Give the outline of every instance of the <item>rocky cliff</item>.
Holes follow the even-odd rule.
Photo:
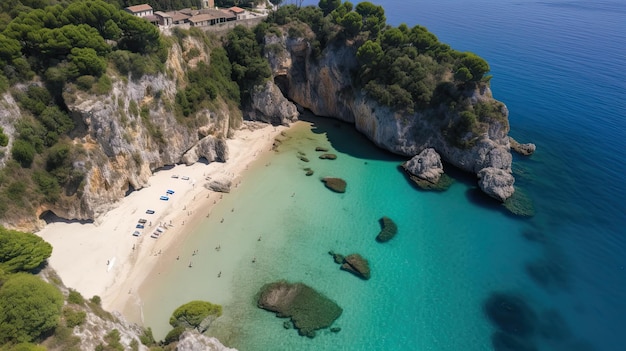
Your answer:
[[[461,169],[479,175],[489,174],[479,185],[488,194],[502,201],[513,194],[511,167],[512,157],[510,153],[508,115],[507,107],[493,99],[491,91],[486,83],[478,83],[475,88],[464,92],[464,97],[471,105],[481,102],[496,105],[498,118],[482,123],[480,135],[467,135],[472,140],[469,147],[458,147],[445,136],[445,128],[460,118],[459,113],[445,106],[409,114],[378,104],[353,83],[353,74],[357,70],[356,45],[350,42],[335,43],[323,51],[321,57],[313,57],[310,43],[307,39],[271,34],[265,38],[266,47],[272,48],[265,51],[271,65],[276,82],[289,99],[318,115],[336,118],[354,124],[357,129],[380,147],[401,155],[412,157],[429,148],[433,148],[447,162]]]
[[[108,74],[112,82],[112,89],[106,94],[97,94],[81,90],[69,83],[63,92],[63,99],[76,126],[69,136],[72,144],[78,151],[71,168],[83,177],[79,186],[72,191],[66,191],[55,203],[45,203],[34,209],[36,217],[15,216],[4,218],[0,224],[9,227],[27,230],[34,230],[45,224],[38,218],[49,211],[62,218],[77,220],[95,220],[115,206],[116,202],[131,191],[140,189],[148,185],[148,180],[152,173],[162,167],[179,163],[192,164],[201,159],[211,162],[225,162],[228,158],[228,150],[225,140],[242,125],[243,116],[241,110],[219,97],[210,104],[211,108],[204,108],[187,117],[182,117],[175,110],[176,92],[185,87],[184,74],[202,61],[210,63],[210,49],[203,40],[190,36],[173,44],[170,49],[164,73],[145,75],[136,81],[129,76],[121,76],[110,70]],[[295,106],[284,98],[272,81],[256,89],[252,100],[253,110],[251,114],[254,119],[284,124],[298,117]],[[20,118],[20,108],[9,92],[1,95],[0,124],[9,138],[9,144],[0,155],[0,167],[4,166],[9,157],[11,144],[16,138],[14,125]],[[187,53],[193,51],[201,54],[189,60]]]

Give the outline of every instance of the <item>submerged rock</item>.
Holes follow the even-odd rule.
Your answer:
[[[338,157],[334,154],[328,153],[326,153],[319,156],[320,159],[325,159],[334,160]]]
[[[343,264],[344,263],[345,257],[341,254],[336,253],[332,251],[329,251],[329,253],[333,258],[335,263],[339,264]]]
[[[309,159],[306,157],[302,155],[298,155],[298,157],[301,161],[305,162],[309,162]]]
[[[511,173],[502,169],[491,167],[481,169],[478,173],[479,181],[478,183],[481,190],[490,196],[502,202],[512,196],[515,191],[513,185],[515,180]]]
[[[383,216],[379,221],[381,226],[381,230],[375,239],[379,242],[384,242],[388,241],[394,237],[397,233],[397,225],[389,217]]]
[[[535,313],[523,299],[513,295],[502,293],[493,293],[487,300],[484,306],[485,312],[491,321],[497,328],[506,333],[522,337],[530,337],[535,331],[537,322],[537,318]]]
[[[347,184],[344,180],[340,178],[326,177],[321,180],[323,181],[326,187],[335,192],[342,193],[344,193],[346,188]]]
[[[351,273],[367,281],[370,277],[370,270],[369,266],[368,261],[358,254],[352,254],[345,257],[343,263],[340,268]]]
[[[310,168],[304,168],[305,173],[306,171],[305,175],[307,176],[310,176],[314,174],[314,171]]]
[[[328,150],[328,148],[321,147],[317,146],[319,147],[316,147],[315,151],[322,152],[327,152]]]
[[[285,318],[291,318],[293,325],[298,331],[300,335],[306,336],[311,338],[315,336],[315,331],[321,329],[329,327],[342,314],[342,309],[336,303],[307,285],[300,283],[296,283],[292,284],[285,281],[279,281],[265,285],[261,289],[257,303],[258,307],[270,311],[275,312],[278,317]]]
[[[512,151],[513,150],[519,154],[524,156],[528,156],[532,155],[535,151],[536,149],[536,145],[532,143],[529,143],[521,144],[514,139],[513,137],[509,136],[509,140]]]

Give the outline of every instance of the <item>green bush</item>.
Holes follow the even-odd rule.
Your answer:
[[[24,273],[18,273],[11,276],[0,288],[0,343],[13,342],[17,343],[34,341],[42,335],[51,331],[57,326],[63,302],[63,297],[60,291],[55,287],[30,274]]]
[[[96,305],[99,306],[100,306],[101,302],[101,298],[97,295],[95,295],[90,299],[90,303],[91,302]]]
[[[48,173],[44,171],[39,170],[35,170],[32,175],[33,181],[37,184],[39,192],[43,195],[46,202],[51,203],[55,203],[60,197],[61,192],[61,188],[56,178],[52,176]]]
[[[28,142],[21,139],[17,139],[13,144],[11,152],[13,159],[17,161],[22,167],[26,168],[30,167],[33,161],[36,152],[35,147]]]
[[[81,325],[85,322],[86,318],[86,311],[76,310],[66,306],[63,310],[63,316],[65,320],[65,323],[68,328],[73,328],[77,326]]]
[[[46,348],[42,346],[33,344],[31,343],[20,343],[9,347],[8,351],[46,351]]]
[[[4,133],[4,130],[1,126],[0,129],[0,147],[5,147],[7,146],[9,141],[9,137]]]
[[[68,297],[67,298],[67,302],[71,304],[82,305],[84,304],[85,300],[83,296],[77,291],[73,289],[69,289]]]
[[[167,345],[173,343],[173,342],[177,342],[182,334],[186,329],[184,326],[178,326],[168,332],[163,342]]]
[[[95,77],[94,77],[90,75],[84,75],[79,77],[75,80],[76,84],[81,90],[85,91],[89,91],[93,85],[95,81]]]

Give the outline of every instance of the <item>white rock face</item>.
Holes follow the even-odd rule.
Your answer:
[[[504,170],[492,167],[482,169],[478,173],[479,181],[478,183],[481,190],[490,196],[502,202],[503,202],[513,194],[515,190],[513,186],[515,180],[511,173]]]
[[[238,351],[233,348],[229,348],[225,346],[217,339],[212,337],[208,337],[199,333],[195,331],[186,331],[181,335],[176,348],[177,351]]]
[[[357,69],[356,49],[349,44],[336,46],[324,51],[320,57],[313,59],[309,43],[304,38],[294,39],[283,37],[270,36],[265,40],[274,44],[273,50],[266,53],[274,70],[275,79],[287,93],[288,98],[317,115],[331,117],[354,123],[356,128],[378,146],[397,154],[411,157],[428,148],[435,149],[442,159],[463,170],[477,174],[480,170],[490,167],[500,169],[510,174],[512,160],[508,136],[508,109],[501,103],[498,119],[489,122],[480,135],[468,135],[470,143],[464,149],[454,145],[442,131],[459,118],[458,112],[441,105],[436,111],[418,111],[412,114],[402,113],[378,104],[352,83],[352,72]],[[496,103],[488,86],[482,85],[467,93],[466,99],[471,103],[485,102]],[[509,194],[508,190],[503,189],[502,194]]]
[[[433,148],[427,148],[402,165],[406,170],[415,176],[433,183],[437,183],[444,172],[440,156]]]
[[[247,114],[251,120],[258,120],[277,125],[286,125],[297,120],[299,114],[295,105],[286,99],[276,84],[271,81],[267,81],[264,85],[261,85],[254,88],[251,95],[252,101],[252,110]]]

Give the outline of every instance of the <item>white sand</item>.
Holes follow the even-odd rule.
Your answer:
[[[191,166],[179,165],[171,169],[157,172],[150,178],[148,186],[123,198],[115,209],[98,219],[98,224],[67,223],[59,222],[49,224],[37,234],[53,245],[53,252],[49,262],[67,286],[77,290],[87,298],[97,295],[101,297],[104,309],[123,311],[126,305],[133,303],[134,291],[138,289],[157,261],[152,258],[181,243],[187,233],[210,213],[212,207],[220,198],[221,194],[210,191],[204,187],[206,177],[232,179],[234,187],[250,163],[263,153],[270,151],[274,138],[287,127],[266,126],[256,130],[243,129],[236,132],[235,138],[228,140],[229,158],[226,163],[195,164]],[[132,235],[140,217],[148,221],[138,238]],[[149,237],[161,223],[167,229],[157,240]],[[166,201],[159,200],[160,196],[165,195],[168,188],[176,192]],[[155,210],[155,214],[146,214],[147,209]],[[179,175],[177,179],[171,175]],[[190,178],[183,180],[183,176]]]

